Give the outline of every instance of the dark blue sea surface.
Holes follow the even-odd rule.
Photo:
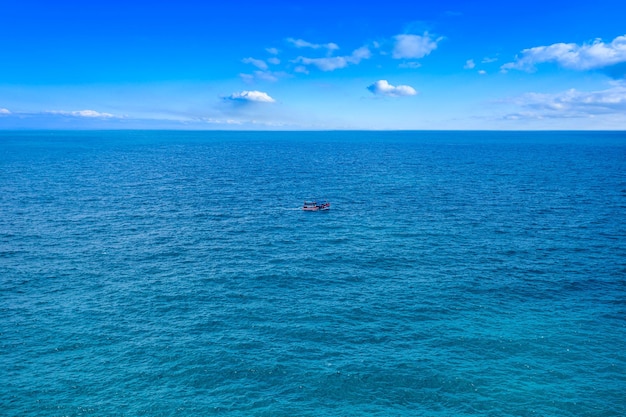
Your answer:
[[[626,132],[49,132],[0,132],[0,415],[15,416],[626,416]],[[315,198],[330,200],[329,212],[302,212],[302,201]]]

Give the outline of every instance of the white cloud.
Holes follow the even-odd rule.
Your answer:
[[[243,91],[234,93],[226,98],[233,101],[242,102],[252,102],[269,103],[273,103],[276,101],[270,96],[264,92],[254,90],[252,91],[245,90]]]
[[[266,48],[266,51],[270,54],[274,55],[278,55],[279,51],[277,48]]]
[[[7,109],[5,108],[0,108],[0,115],[2,114],[7,115],[12,113]]]
[[[75,111],[71,112],[73,116],[88,117],[103,117],[107,118],[110,117],[114,117],[114,115],[109,113],[98,112],[93,110],[81,110],[79,111]]]
[[[100,112],[92,110],[67,111],[58,111],[54,110],[52,111],[46,111],[43,113],[58,115],[79,117],[96,118],[112,118],[117,116],[110,113]]]
[[[433,39],[431,38],[429,33],[425,32],[422,36],[418,35],[406,34],[398,35],[394,37],[396,41],[392,56],[396,59],[401,59],[405,58],[410,59],[418,59],[428,55],[437,48],[437,44],[443,38]]]
[[[236,125],[240,125],[244,123],[243,121],[234,119],[228,119],[208,118],[201,118],[201,120],[207,123],[212,124],[217,124]]]
[[[599,115],[614,114],[621,115],[626,114],[626,83],[615,83],[612,87],[604,90],[585,92],[572,89],[555,94],[529,93],[508,101],[520,107],[523,111],[508,116],[515,119],[524,118],[587,118]]]
[[[278,77],[275,73],[268,71],[255,71],[255,74],[254,72],[256,78],[265,81],[274,82],[278,81]]]
[[[498,61],[498,58],[494,58],[486,57],[480,62],[483,63],[492,63]]]
[[[400,69],[401,68],[406,68],[415,69],[421,67],[421,64],[418,62],[412,61],[408,61],[410,62],[406,62],[399,64]]]
[[[259,80],[264,81],[275,82],[282,78],[289,77],[289,74],[282,71],[275,71],[277,72],[269,71],[264,71],[258,70],[253,72],[253,74],[241,73],[239,75],[243,81],[250,84],[254,82]]]
[[[268,65],[263,60],[255,59],[251,57],[247,58],[242,59],[242,62],[247,64],[251,64],[262,70],[266,70],[268,69]]]
[[[344,68],[352,64],[359,64],[364,59],[368,59],[371,57],[371,53],[368,47],[364,46],[353,51],[351,55],[347,56],[342,56],[319,58],[314,58],[298,57],[293,62],[305,65],[313,65],[323,71],[335,71],[333,70]]]
[[[267,63],[268,62],[271,64],[276,65],[280,64],[281,60],[275,57],[270,57],[272,58],[267,59]]]
[[[350,57],[350,63],[358,63],[363,59],[368,59],[371,57],[371,53],[368,47],[364,46],[355,50],[354,50]]]
[[[339,57],[317,58],[313,58],[299,57],[294,61],[301,63],[305,65],[313,65],[317,66],[320,70],[325,71],[332,71],[336,69],[345,68],[348,64],[347,57]]]
[[[369,91],[376,95],[388,96],[390,97],[411,96],[416,95],[417,91],[413,87],[406,85],[402,85],[394,86],[389,84],[387,80],[380,80],[367,87]]]
[[[297,48],[303,48],[322,49],[326,49],[330,52],[339,49],[338,45],[334,43],[320,44],[316,44],[305,41],[301,39],[287,38],[287,42],[291,43],[293,45]]]
[[[464,68],[465,69],[471,69],[475,68],[475,63],[473,59],[468,59],[470,60],[467,60],[465,65]]]
[[[294,72],[299,73],[309,74],[309,73],[308,69],[304,66],[303,65],[299,65],[294,68]]]
[[[601,39],[597,39],[590,43],[586,43],[579,45],[572,43],[557,43],[552,45],[535,47],[523,50],[520,56],[517,56],[514,62],[507,63],[501,66],[501,70],[505,72],[512,69],[528,71],[533,71],[536,65],[541,63],[554,62],[567,69],[580,70],[586,70],[602,68],[621,63],[626,62],[626,35],[616,37],[611,43],[604,43]]]
[[[488,73],[484,70],[480,70],[479,69],[478,74],[483,75],[487,74]]]
[[[290,125],[288,122],[273,120],[256,119],[240,115],[232,118],[220,118],[208,117],[200,118],[199,121],[206,124],[215,125],[223,125],[228,128],[251,128],[258,129],[260,127],[273,129],[278,128],[284,128]]]

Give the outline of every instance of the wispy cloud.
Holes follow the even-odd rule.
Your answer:
[[[552,62],[556,63],[564,68],[575,70],[586,70],[602,68],[626,62],[626,35],[616,37],[611,43],[604,43],[601,39],[597,39],[590,43],[586,43],[579,45],[572,43],[558,43],[547,46],[540,46],[522,50],[520,55],[516,57],[515,61],[502,65],[501,70],[505,72],[513,69],[527,71],[534,71],[537,64]]]
[[[506,116],[511,119],[530,118],[536,119],[549,118],[587,118],[599,115],[616,114],[621,115],[626,114],[626,83],[615,83],[612,87],[604,90],[585,92],[572,89],[554,94],[529,93],[507,101],[520,107],[522,111]]]
[[[8,109],[4,108],[0,108],[0,115],[4,114],[5,115],[11,114],[11,113]]]
[[[280,51],[276,48],[272,47],[270,48],[266,48],[265,51],[272,55],[278,55]]]
[[[236,119],[222,118],[204,117],[206,118],[201,118],[202,121],[211,124],[215,124],[234,125],[240,125],[244,124],[244,121],[238,120]]]
[[[299,65],[294,68],[294,72],[298,73],[309,74],[309,73],[308,69],[304,66],[303,65]]]
[[[336,43],[317,44],[302,40],[302,39],[287,38],[286,40],[291,44],[297,48],[325,49],[331,52],[340,48]]]
[[[312,65],[323,71],[332,71],[343,68],[353,64],[359,64],[362,60],[371,58],[371,53],[368,47],[364,46],[353,51],[351,55],[319,58],[309,58],[301,56],[292,61],[292,62],[304,65]]]
[[[274,82],[278,81],[279,77],[280,76],[284,74],[280,73],[277,73],[269,71],[255,71],[255,77],[260,80]]]
[[[475,63],[473,59],[470,59],[466,61],[466,63],[463,68],[466,69],[471,69],[475,68]]]
[[[443,38],[433,39],[427,31],[423,35],[405,34],[398,35],[394,37],[395,41],[392,57],[396,59],[418,59],[428,55],[437,48],[438,44]]]
[[[276,101],[270,96],[264,92],[253,90],[251,91],[245,90],[240,92],[236,92],[225,98],[228,100],[245,103],[246,102],[271,103],[273,103]]]
[[[242,62],[246,64],[251,64],[262,70],[267,70],[268,66],[266,62],[262,60],[249,57],[247,58],[242,59]]]
[[[400,68],[403,68],[416,69],[421,67],[421,64],[418,62],[414,61],[410,61],[408,62],[404,62],[400,64],[399,65]]]
[[[220,126],[220,125],[229,128],[234,128],[238,129],[242,128],[249,129],[257,129],[261,128],[266,129],[270,129],[285,128],[291,126],[291,124],[287,122],[260,119],[262,120],[247,117],[239,118],[222,118],[207,117],[199,119],[199,121],[205,124]]]
[[[367,87],[369,91],[376,95],[392,97],[413,96],[417,94],[417,91],[413,87],[406,85],[402,85],[394,86],[389,84],[387,80],[379,80]]]
[[[285,78],[291,76],[287,73],[282,71],[275,71],[277,72],[266,70],[267,71],[256,70],[252,74],[246,73],[240,73],[239,75],[244,82],[252,84],[256,81],[262,81],[275,82],[282,78]]]
[[[118,117],[110,113],[100,112],[92,110],[67,111],[59,110],[49,110],[49,111],[42,112],[46,114],[56,115],[77,117],[96,118],[113,118]]]

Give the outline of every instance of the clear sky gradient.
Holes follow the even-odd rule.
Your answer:
[[[0,129],[137,129],[626,129],[626,2],[609,0],[592,3],[571,1],[394,1],[363,3],[332,1],[196,1],[184,0],[161,2],[111,0],[104,2],[67,1],[0,0]]]

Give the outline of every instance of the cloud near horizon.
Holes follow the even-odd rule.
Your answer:
[[[367,87],[369,91],[376,95],[392,97],[413,96],[417,94],[417,91],[413,87],[406,85],[402,85],[394,86],[389,84],[387,80],[379,80]]]
[[[12,113],[7,109],[5,108],[0,108],[0,115],[3,114],[7,115]]]
[[[67,111],[62,111],[52,110],[50,111],[45,111],[42,113],[46,114],[66,116],[82,117],[91,118],[112,118],[117,117],[110,113],[100,112],[92,110]]]
[[[524,110],[521,112],[506,116],[511,119],[530,118],[536,119],[547,118],[587,118],[606,114],[622,115],[626,114],[626,83],[617,82],[610,88],[603,90],[585,92],[571,89],[556,94],[528,93],[508,101]]]
[[[267,103],[273,103],[276,101],[270,96],[264,92],[253,90],[251,91],[247,90],[242,91],[234,93],[225,98],[228,100],[244,103],[248,102]]]
[[[579,45],[572,43],[557,43],[547,46],[540,46],[522,50],[520,55],[516,57],[515,61],[507,63],[501,66],[503,73],[513,69],[531,72],[535,70],[537,64],[553,62],[564,68],[581,71],[608,67],[626,62],[626,35],[616,37],[611,43],[605,43],[600,39],[596,39],[591,43],[586,43]]]

